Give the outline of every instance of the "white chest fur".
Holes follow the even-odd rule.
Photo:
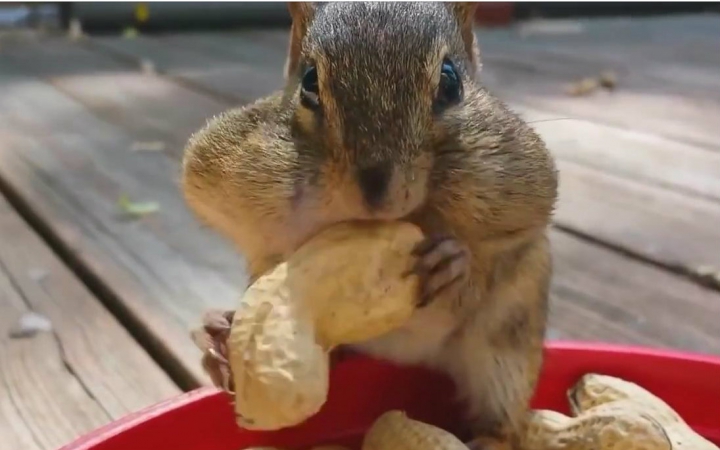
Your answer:
[[[430,305],[426,308],[419,309],[404,327],[378,338],[352,346],[365,353],[403,364],[416,364],[420,363],[432,365],[439,359],[442,349],[449,335],[455,329],[457,321],[450,311],[445,308]]]

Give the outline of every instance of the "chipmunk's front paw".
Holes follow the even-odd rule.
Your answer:
[[[469,250],[466,245],[447,235],[429,237],[415,247],[413,254],[419,258],[412,271],[421,277],[421,290],[417,306],[422,307],[427,305],[440,295],[454,295],[467,280],[469,272]]]
[[[209,375],[214,386],[221,388],[227,391],[233,391],[232,380],[228,359],[227,340],[229,336],[231,324],[233,319],[234,311],[230,311],[210,310],[205,313],[202,320],[202,326],[191,331],[191,336],[196,345],[203,353],[201,363],[205,372]]]

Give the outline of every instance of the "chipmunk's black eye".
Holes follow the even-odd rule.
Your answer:
[[[441,67],[441,73],[440,80],[434,106],[435,112],[442,112],[443,110],[460,102],[462,98],[463,89],[460,77],[454,64],[447,58],[445,58]]]
[[[304,106],[308,108],[315,109],[319,107],[320,103],[317,70],[314,66],[310,66],[305,72],[301,81],[301,101]]]

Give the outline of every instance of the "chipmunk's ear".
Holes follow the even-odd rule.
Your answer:
[[[314,14],[316,6],[314,2],[288,2],[288,8],[292,21],[288,54],[284,70],[286,79],[296,74],[302,49],[302,43],[310,22]]]
[[[475,23],[475,18],[477,2],[450,2],[446,3],[450,9],[453,15],[457,20],[465,48],[471,67],[470,65],[469,69],[473,77],[479,69],[480,61],[480,54],[473,28]]]

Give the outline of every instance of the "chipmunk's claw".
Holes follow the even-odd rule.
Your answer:
[[[229,391],[233,391],[229,362],[227,358],[227,341],[234,312],[228,311],[210,310],[204,314],[202,321],[202,326],[192,331],[191,335],[196,345],[203,353],[201,363],[204,370],[210,378],[214,386]]]
[[[451,295],[460,288],[467,279],[469,271],[469,249],[459,241],[447,235],[430,236],[413,249],[413,255],[417,256],[418,260],[411,272],[417,274],[421,277],[421,289],[417,305],[423,307],[429,304],[440,295]]]

